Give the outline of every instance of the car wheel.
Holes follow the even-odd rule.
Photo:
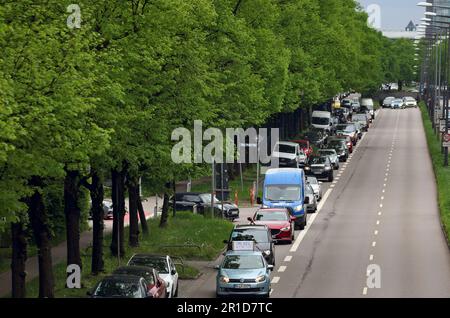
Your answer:
[[[333,182],[334,179],[334,175],[332,171],[329,175],[328,180],[329,182]]]

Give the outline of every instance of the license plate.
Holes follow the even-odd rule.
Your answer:
[[[247,289],[251,288],[251,285],[247,284],[238,284],[234,286],[236,287],[234,288],[241,289]]]
[[[318,175],[322,173],[318,171],[313,171],[315,172],[313,173]]]

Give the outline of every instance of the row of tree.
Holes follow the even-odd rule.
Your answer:
[[[66,12],[70,1],[2,0],[0,5],[0,157],[0,232],[10,227],[13,245],[12,271],[13,279],[12,297],[25,297],[25,266],[29,230],[38,249],[40,286],[39,297],[54,297],[51,249],[52,234],[46,197],[49,187],[59,186],[64,208],[67,249],[67,264],[81,264],[80,249],[81,198],[83,191],[89,190],[92,205],[93,227],[92,274],[103,271],[103,200],[105,179],[112,179],[112,197],[115,214],[110,251],[113,255],[125,252],[124,223],[126,192],[129,197],[130,229],[128,245],[139,245],[139,216],[145,233],[146,226],[138,190],[138,180],[144,175],[155,188],[166,194],[161,227],[167,222],[168,197],[173,180],[195,174],[201,165],[174,165],[170,160],[172,130],[177,127],[193,128],[193,120],[202,120],[204,127],[246,127],[263,124],[272,114],[291,111],[320,102],[339,92],[351,89],[366,92],[374,91],[394,68],[385,60],[388,39],[366,25],[367,17],[354,0],[100,0],[78,0],[81,19],[80,28],[72,28],[78,12]]]

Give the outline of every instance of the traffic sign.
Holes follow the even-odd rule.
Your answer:
[[[445,133],[446,131],[446,120],[444,119],[440,119],[440,131],[441,133]]]
[[[443,135],[443,147],[446,148],[450,148],[450,134],[447,133]]]

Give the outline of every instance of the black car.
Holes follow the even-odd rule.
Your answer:
[[[88,295],[93,298],[152,298],[148,288],[148,282],[142,277],[131,275],[112,275],[104,278],[99,282],[97,284],[91,292],[88,292]]]
[[[331,183],[334,179],[334,171],[333,166],[328,156],[313,156],[310,157],[306,166],[305,167],[305,171],[306,175],[311,175],[316,177],[317,179],[322,178],[326,178]]]
[[[178,211],[192,211],[196,208],[197,213],[204,215],[204,214],[209,212],[211,208],[211,193],[201,193],[187,192],[185,193],[175,193],[175,206]],[[215,197],[214,208],[214,212],[216,216],[221,216],[227,219],[234,220],[239,218],[239,208],[234,204],[227,202],[223,202],[223,216],[222,213],[222,202]],[[170,198],[173,204],[174,197]]]
[[[344,139],[333,139],[328,141],[327,146],[328,148],[336,150],[337,153],[339,158],[339,161],[344,162],[346,162],[349,156],[349,152],[348,148]]]
[[[307,132],[304,134],[303,139],[305,139],[309,141],[313,144],[318,147],[322,146],[325,142],[327,137],[327,135],[324,131],[320,130],[312,130],[308,132]]]
[[[233,250],[233,241],[254,241],[257,249],[261,251],[269,265],[275,265],[275,254],[274,243],[270,229],[265,225],[256,225],[252,224],[250,225],[236,225],[232,231],[229,240],[223,240],[227,245],[227,250]]]

